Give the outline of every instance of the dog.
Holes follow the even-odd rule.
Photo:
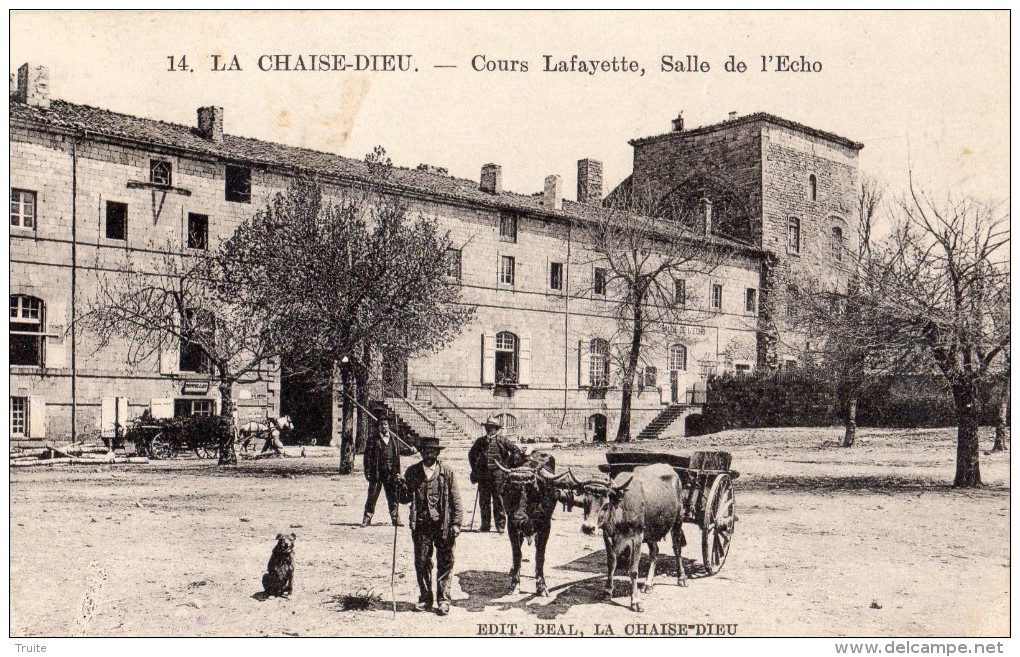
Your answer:
[[[262,581],[266,596],[288,597],[292,594],[294,569],[294,543],[297,535],[291,534],[278,534],[276,538],[277,542],[274,548],[267,567],[268,572],[263,575]]]

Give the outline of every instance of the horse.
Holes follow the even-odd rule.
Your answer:
[[[262,448],[261,453],[265,453],[271,449],[278,454],[283,454],[283,445],[280,437],[283,431],[290,431],[295,428],[289,415],[285,415],[278,418],[268,418],[246,422],[238,427],[238,435],[242,453],[253,449],[253,441],[260,438],[265,441]]]

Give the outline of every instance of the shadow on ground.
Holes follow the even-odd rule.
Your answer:
[[[971,494],[984,492],[991,493],[1009,493],[1009,486],[993,485],[977,489],[957,489],[943,480],[935,480],[928,478],[914,478],[891,475],[827,476],[781,475],[757,475],[739,479],[733,486],[738,492],[743,491],[787,490],[800,490],[806,492],[825,492],[844,491],[866,493],[900,493],[962,493]]]

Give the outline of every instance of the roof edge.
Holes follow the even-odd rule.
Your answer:
[[[637,138],[627,141],[632,146],[638,146],[659,141],[664,141],[682,138],[686,136],[696,136],[728,129],[751,123],[759,122],[770,123],[789,129],[827,140],[858,151],[864,149],[864,144],[841,136],[834,133],[815,128],[765,112],[757,112],[734,119],[678,132],[671,132],[645,137]]]

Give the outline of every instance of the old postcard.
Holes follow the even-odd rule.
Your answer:
[[[1010,626],[1009,295],[1009,12],[211,11],[16,11],[10,15],[10,238],[9,242],[10,638],[16,652],[42,652],[59,637],[663,637],[701,640],[704,650],[739,651],[744,638],[816,637],[782,644],[792,652],[1002,653]]]

